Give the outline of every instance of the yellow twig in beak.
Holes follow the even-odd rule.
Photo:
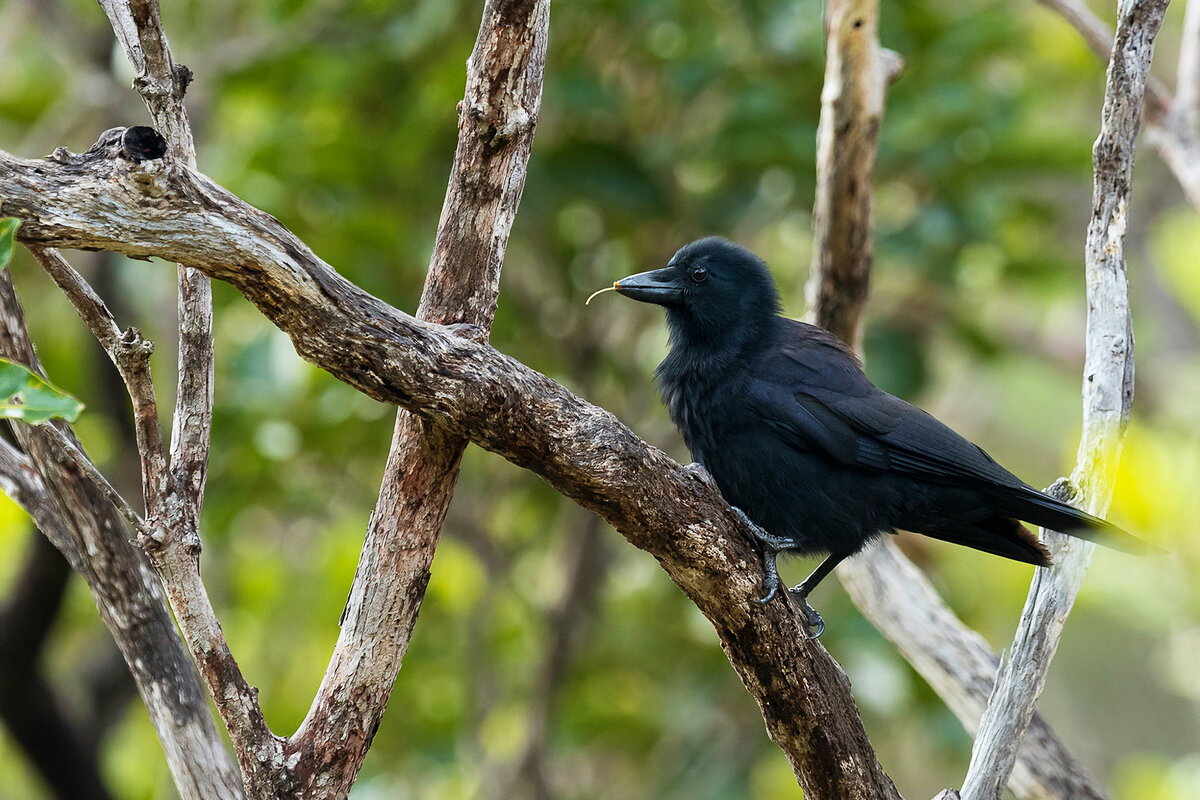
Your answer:
[[[585,306],[589,304],[593,298],[602,293],[610,291],[615,291],[618,283],[614,283],[613,286],[603,288],[595,292],[587,298],[585,302]]]

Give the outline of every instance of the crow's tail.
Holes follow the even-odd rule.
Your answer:
[[[1026,485],[1018,489],[1005,489],[994,494],[989,498],[997,511],[1023,521],[1133,554],[1144,554],[1152,550],[1148,545],[1111,523],[1082,511]]]

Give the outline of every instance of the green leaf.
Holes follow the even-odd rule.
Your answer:
[[[33,424],[39,424],[53,418],[62,418],[74,423],[84,407],[76,398],[35,374],[24,365],[0,358],[0,418],[18,419]]]
[[[13,218],[0,219],[0,270],[7,266],[11,258],[15,244],[15,233],[20,224],[20,220]]]

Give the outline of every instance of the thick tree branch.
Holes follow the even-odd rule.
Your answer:
[[[1093,209],[1085,246],[1088,306],[1083,392],[1083,434],[1072,480],[1087,511],[1101,516],[1107,508],[1133,399],[1134,348],[1124,247],[1136,141],[1155,42],[1169,0],[1121,0],[1108,71],[1101,130],[1093,148],[1094,180]],[[1037,570],[1014,642],[1011,659],[1003,668],[977,738],[962,795],[967,800],[991,800],[999,798],[1011,769],[1017,746],[1031,716],[1064,625],[1093,553],[1094,545],[1047,531],[1044,536],[1056,555],[1052,568]]]
[[[636,437],[607,412],[585,402],[551,380],[487,346],[402,313],[346,281],[276,221],[146,144],[146,131],[114,129],[81,157],[59,152],[52,161],[25,161],[0,153],[0,211],[26,220],[18,235],[34,245],[113,250],[137,257],[155,256],[185,263],[235,286],[291,338],[299,353],[370,396],[397,404],[542,476],[560,491],[603,516],[637,546],[651,553],[715,626],[731,662],[762,709],[770,735],[787,753],[809,798],[897,797],[868,744],[844,676],[820,646],[805,639],[801,618],[788,602],[762,608],[752,604],[760,577],[758,553],[715,487]]]

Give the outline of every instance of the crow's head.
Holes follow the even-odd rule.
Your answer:
[[[636,300],[661,305],[665,308],[673,341],[680,343],[696,343],[728,339],[733,345],[743,338],[740,334],[755,334],[774,320],[780,310],[779,298],[773,278],[764,261],[747,249],[720,237],[707,237],[683,246],[664,268],[632,275],[616,282],[613,287],[618,293]]]

